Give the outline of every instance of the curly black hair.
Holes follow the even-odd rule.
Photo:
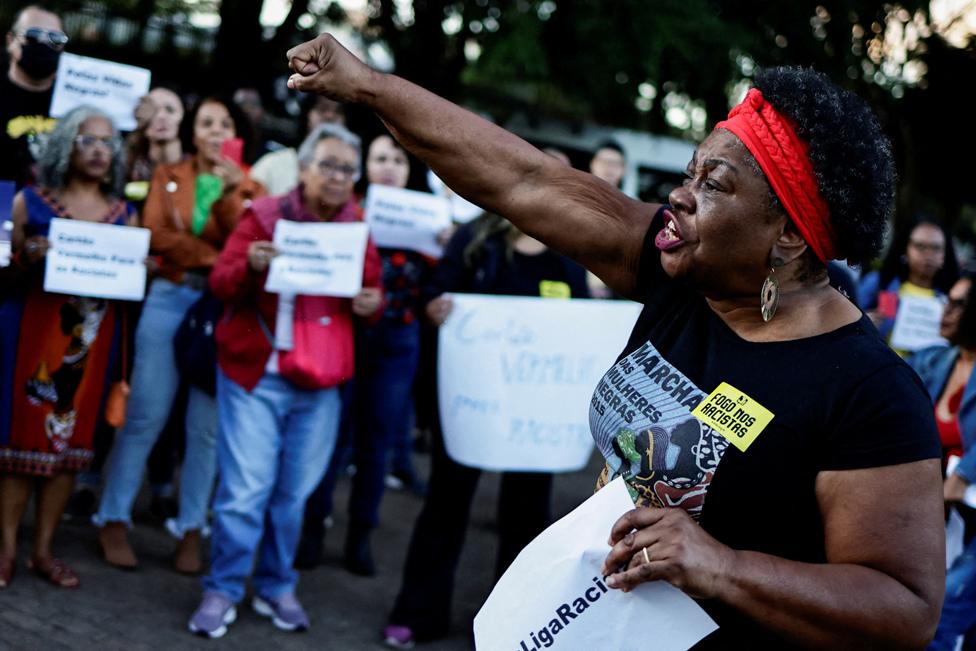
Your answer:
[[[179,131],[184,153],[196,154],[196,147],[193,141],[195,120],[200,109],[206,103],[215,103],[223,105],[227,110],[234,124],[236,137],[241,138],[244,144],[244,161],[252,160],[253,148],[255,144],[254,127],[241,108],[226,95],[212,95],[200,99],[187,111],[180,125]]]
[[[798,135],[810,145],[809,155],[817,180],[819,190],[829,209],[839,255],[853,263],[865,263],[875,258],[882,247],[893,205],[895,182],[895,169],[890,142],[868,104],[856,95],[837,86],[825,74],[799,67],[778,67],[758,70],[753,84],[778,111],[792,121]]]

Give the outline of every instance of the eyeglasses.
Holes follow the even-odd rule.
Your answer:
[[[70,38],[63,32],[56,30],[47,30],[40,28],[29,28],[16,35],[29,42],[41,43],[57,51],[63,50]]]
[[[921,253],[928,253],[939,254],[944,252],[945,248],[942,244],[934,244],[912,240],[910,240],[909,245]]]
[[[326,159],[317,162],[317,166],[320,172],[324,176],[334,178],[338,180],[342,180],[355,182],[359,180],[361,173],[359,167],[355,166],[341,164],[335,161]]]
[[[107,149],[114,152],[118,150],[120,146],[120,141],[118,137],[113,136],[101,137],[88,134],[83,134],[75,137],[74,142],[79,149],[86,150],[93,148],[96,144],[100,144]]]

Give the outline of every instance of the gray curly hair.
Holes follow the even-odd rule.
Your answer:
[[[51,188],[63,188],[68,179],[72,155],[75,145],[75,139],[85,121],[94,118],[104,119],[111,125],[113,138],[119,139],[119,134],[110,116],[98,109],[90,106],[81,106],[72,110],[59,120],[47,139],[38,159],[38,181],[41,185]],[[114,197],[121,196],[121,191],[124,180],[124,170],[123,157],[120,148],[115,148],[112,153],[113,158],[108,177],[102,184],[103,192]]]
[[[357,157],[357,166],[361,165],[362,155],[361,138],[343,126],[332,123],[325,123],[319,125],[312,130],[298,148],[297,156],[302,169],[307,168],[314,160],[316,147],[320,141],[331,138],[340,140],[354,149]]]

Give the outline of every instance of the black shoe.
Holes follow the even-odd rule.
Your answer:
[[[317,523],[306,521],[304,525],[293,565],[297,569],[313,569],[322,563],[324,552],[324,541],[325,529],[322,522]]]
[[[347,570],[354,574],[362,576],[375,576],[377,571],[372,555],[370,541],[371,529],[350,525],[345,548],[344,563]]]
[[[90,519],[95,512],[96,502],[96,497],[94,491],[89,488],[84,487],[75,491],[71,496],[68,504],[65,510],[65,516],[68,518],[81,521]]]

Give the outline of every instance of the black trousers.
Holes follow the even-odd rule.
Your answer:
[[[441,637],[448,632],[455,575],[463,546],[472,502],[481,471],[456,463],[447,456],[441,438],[437,436],[432,452],[432,465],[427,497],[414,529],[404,569],[403,582],[390,619],[391,623],[410,627],[419,640]],[[499,546],[496,561],[496,578],[503,573],[522,549],[549,525],[551,508],[552,474],[511,472],[503,474],[498,504]]]

